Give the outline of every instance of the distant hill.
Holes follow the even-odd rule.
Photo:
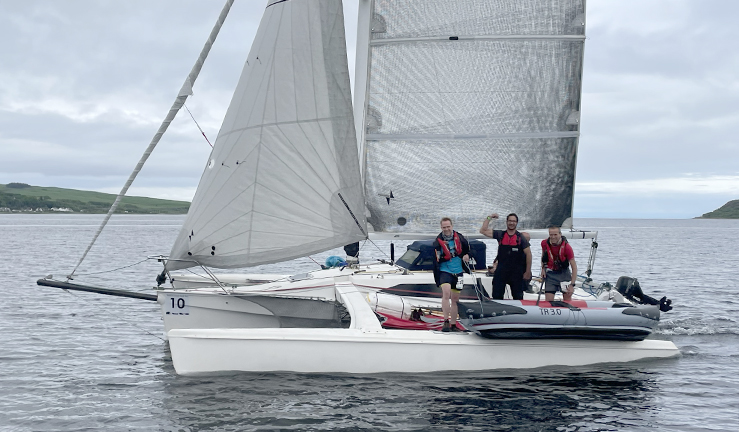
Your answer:
[[[32,186],[22,183],[10,183],[6,185],[0,185],[0,214],[8,212],[56,212],[93,213],[107,213],[117,195],[104,193],[61,188]],[[185,201],[166,200],[142,197],[127,196],[122,199],[115,213],[162,214],[183,214],[187,213],[190,203]]]
[[[733,200],[728,202],[720,208],[708,213],[702,215],[701,218],[708,218],[731,219],[739,219],[739,200]]]

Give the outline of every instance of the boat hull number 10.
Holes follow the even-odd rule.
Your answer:
[[[175,295],[173,296],[167,296],[166,301],[164,306],[165,310],[165,314],[172,315],[189,315],[189,300],[188,296],[184,295]]]

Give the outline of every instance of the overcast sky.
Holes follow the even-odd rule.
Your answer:
[[[588,0],[587,31],[580,139],[574,217],[689,218],[708,212],[739,196],[739,1],[721,0]],[[115,1],[85,0],[0,0],[0,184],[15,182],[117,193],[154,135],[200,51],[222,7],[223,0],[137,0]],[[237,0],[187,104],[209,138],[214,141],[267,0]],[[191,199],[210,150],[186,110],[178,115],[128,194],[187,200]],[[350,68],[353,75],[357,0],[344,0]]]

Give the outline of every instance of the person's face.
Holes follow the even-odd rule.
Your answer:
[[[518,222],[515,216],[509,216],[507,219],[506,224],[507,222],[507,229],[511,230],[515,230]]]
[[[556,245],[560,244],[561,240],[562,239],[560,230],[555,228],[550,228],[549,231],[549,239],[551,244]]]
[[[452,235],[453,231],[452,223],[447,220],[445,220],[441,222],[441,228],[444,235],[447,236]]]

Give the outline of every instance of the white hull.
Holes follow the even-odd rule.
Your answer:
[[[580,340],[489,340],[472,333],[445,333],[434,331],[404,330],[384,330],[366,300],[366,295],[351,284],[349,276],[336,279],[336,294],[353,318],[348,329],[267,328],[263,329],[174,329],[167,332],[174,366],[178,374],[190,374],[241,371],[255,372],[282,371],[325,373],[371,373],[394,372],[418,373],[448,370],[524,369],[555,365],[576,366],[609,362],[626,362],[644,359],[671,357],[680,354],[674,344],[668,341],[648,340],[636,342]]]
[[[234,371],[262,372],[285,371],[312,373],[374,373],[393,372],[418,373],[451,370],[526,369],[555,365],[576,366],[612,362],[627,362],[645,359],[674,357],[680,353],[671,341],[649,340],[634,342],[580,340],[489,340],[470,333],[444,333],[433,331],[401,330],[387,330],[380,333],[368,333],[356,329],[181,329],[170,331],[168,335],[175,371],[182,375]]]

